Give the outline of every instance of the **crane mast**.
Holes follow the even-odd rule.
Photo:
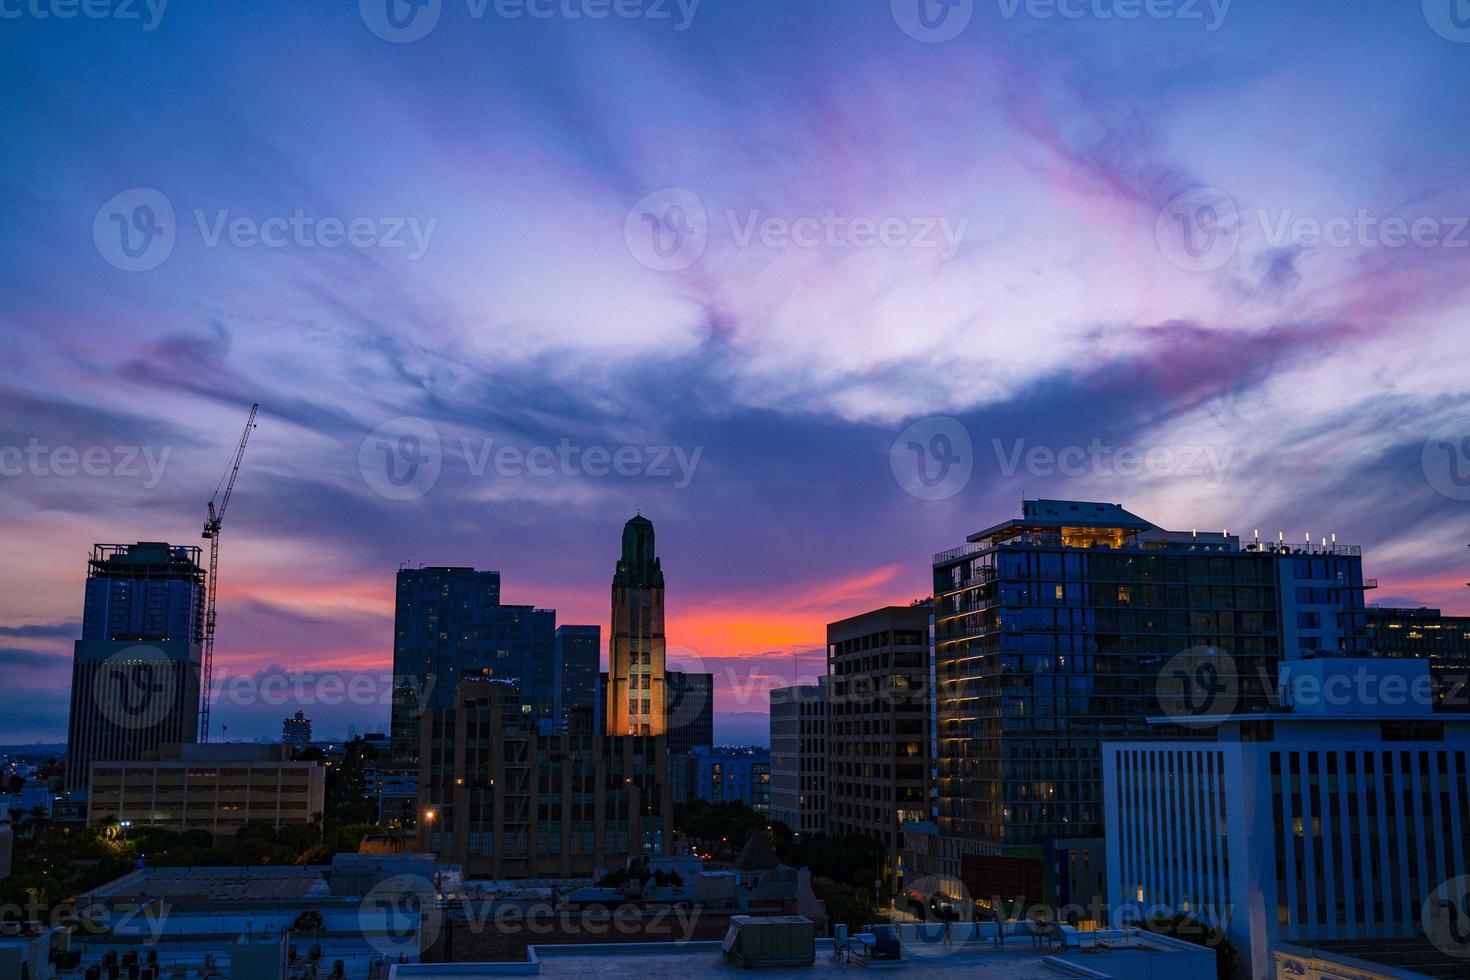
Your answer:
[[[216,622],[217,579],[219,555],[219,541],[222,524],[251,432],[254,428],[259,405],[254,402],[231,464],[207,504],[207,517],[203,525],[202,537],[210,541],[210,554],[206,593],[205,625],[203,643],[198,742],[207,743],[209,739],[214,637]]]

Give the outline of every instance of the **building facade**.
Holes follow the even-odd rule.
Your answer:
[[[691,673],[676,671],[667,671],[667,728],[669,752],[675,755],[690,755],[696,746],[713,747],[713,675],[709,673]]]
[[[88,801],[88,825],[97,826],[113,820],[136,827],[153,826],[173,831],[204,830],[220,838],[231,838],[248,822],[263,822],[279,829],[282,825],[311,823],[325,808],[325,767],[314,761],[291,761],[284,745],[223,744],[167,744],[144,760],[93,762]]]
[[[140,760],[166,743],[197,742],[206,578],[198,547],[144,542],[131,545],[97,544],[88,563],[81,639],[75,642],[68,727],[66,788],[70,791],[85,791],[93,761]]]
[[[640,515],[628,520],[623,529],[621,550],[611,587],[611,629],[605,722],[607,735],[666,735],[666,655],[664,623],[664,577],[656,551],[653,523]]]
[[[305,716],[303,711],[298,710],[293,717],[283,719],[282,743],[291,751],[298,752],[308,747],[312,740],[312,724],[310,719]]]
[[[420,720],[427,709],[451,705],[455,687],[462,676],[479,676],[487,668],[497,677],[517,680],[536,717],[550,719],[560,717],[555,611],[531,606],[501,604],[501,573],[464,567],[427,567],[399,570],[396,585],[394,656],[394,693],[391,718],[393,753],[410,758],[418,746]]]
[[[419,758],[418,848],[460,865],[467,875],[500,878],[572,877],[589,875],[597,868],[620,864],[628,857],[662,855],[670,842],[672,811],[666,743],[663,737],[607,736],[586,725],[569,725],[551,733],[539,725],[515,683],[486,677],[461,680],[451,707],[432,709],[425,722]]]
[[[770,754],[768,750],[756,747],[726,747],[708,748],[697,745],[688,757],[674,757],[674,765],[682,765],[684,770],[682,784],[676,788],[675,803],[698,799],[717,804],[739,801],[762,813],[769,812],[770,796]]]
[[[1470,617],[1443,615],[1438,609],[1426,608],[1407,609],[1370,607],[1366,611],[1367,648],[1376,656],[1427,659],[1435,689],[1435,711],[1470,713]]]
[[[824,676],[815,684],[779,688],[771,691],[770,710],[770,815],[800,834],[824,833],[826,829],[827,700]]]
[[[880,842],[886,856],[885,878],[897,879],[902,851],[901,826],[906,822],[927,820],[930,815],[930,602],[905,606],[889,606],[827,625],[827,827],[833,835],[862,835]]]
[[[934,556],[938,824],[946,874],[958,875],[965,855],[995,857],[1009,847],[1038,847],[1054,840],[1098,836],[1103,822],[1102,739],[1107,738],[1185,738],[1198,732],[1186,726],[1148,726],[1146,718],[1167,713],[1159,702],[1180,656],[1212,685],[1203,706],[1218,692],[1246,712],[1271,706],[1277,666],[1286,659],[1364,653],[1364,583],[1359,549],[1327,542],[1289,546],[1281,542],[1244,541],[1228,533],[1167,532],[1113,504],[1028,499],[1021,517],[970,535],[965,545]]]
[[[554,688],[559,701],[555,715],[564,721],[573,713],[593,714],[600,693],[599,664],[601,653],[600,625],[564,625],[556,628],[554,660],[555,681]]]
[[[1291,694],[1291,710],[1222,715],[1212,721],[1215,741],[1109,741],[1104,748],[1108,889],[1114,923],[1130,916],[1187,912],[1227,931],[1256,976],[1272,976],[1271,951],[1282,942],[1314,947],[1357,941],[1426,938],[1426,902],[1470,869],[1470,718],[1431,712],[1426,662],[1324,658],[1284,667],[1282,684]],[[1396,704],[1391,692],[1424,690],[1425,694]]]

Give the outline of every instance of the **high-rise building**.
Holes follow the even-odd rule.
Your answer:
[[[827,625],[827,827],[832,834],[865,836],[880,842],[886,856],[885,878],[894,879],[898,875],[902,824],[929,819],[930,778],[929,627],[932,604],[926,601],[907,606],[888,606]]]
[[[1186,912],[1226,932],[1243,955],[1248,976],[1328,976],[1329,972],[1277,972],[1271,958],[1286,943],[1321,951],[1352,952],[1379,943],[1405,968],[1440,953],[1435,971],[1378,973],[1350,969],[1330,976],[1454,976],[1454,958],[1470,955],[1462,921],[1434,916],[1461,913],[1470,861],[1470,718],[1433,712],[1430,697],[1404,697],[1404,692],[1429,690],[1427,665],[1421,660],[1320,658],[1287,665],[1280,674],[1290,707],[1268,712],[1232,712],[1208,718],[1212,741],[1109,741],[1104,745],[1107,869],[1110,914],[1114,922]]]
[[[1368,649],[1374,656],[1420,658],[1428,660],[1435,691],[1435,711],[1470,713],[1470,617],[1442,615],[1439,609],[1371,607],[1366,610],[1366,632]]]
[[[664,576],[655,550],[654,525],[639,514],[624,524],[621,553],[611,587],[612,603],[606,717],[608,735],[662,735],[666,733],[666,681],[664,615]]]
[[[515,683],[486,677],[462,679],[450,706],[432,709],[426,718],[419,757],[419,795],[418,848],[460,865],[466,874],[500,879],[589,876],[595,868],[619,864],[629,857],[662,855],[669,844],[672,813],[667,752],[663,736],[608,736],[590,727],[586,713],[574,714],[566,727],[553,732],[538,724]]]
[[[298,710],[293,717],[289,717],[283,720],[282,742],[289,750],[298,752],[308,747],[312,739],[312,724],[310,719],[305,716],[303,711]]]
[[[815,684],[777,688],[770,693],[770,816],[800,834],[823,833],[826,829],[827,700],[825,676]]]
[[[68,731],[66,789],[79,792],[87,788],[92,762],[140,760],[166,743],[197,742],[200,699],[205,580],[198,547],[146,542],[131,545],[97,544],[88,563],[81,639],[75,642]]]
[[[557,679],[555,610],[501,603],[501,573],[464,567],[425,567],[397,572],[394,654],[394,693],[391,717],[392,743],[395,754],[411,757],[418,744],[420,718],[427,709],[451,705],[455,687],[462,676],[479,676],[488,668],[496,678],[517,680],[536,718],[550,719],[559,716],[560,690]]]
[[[600,691],[599,676],[599,662],[601,654],[600,627],[596,625],[562,625],[555,630],[554,668],[556,679],[554,686],[560,701],[557,715],[565,721],[572,713],[583,712],[592,718]]]
[[[713,743],[713,675],[709,673],[697,673],[667,671],[667,729],[669,753],[686,757],[697,746],[711,747]]]
[[[1277,666],[1287,658],[1363,654],[1364,582],[1359,548],[1329,544],[1246,541],[1227,532],[1168,532],[1114,504],[1028,499],[1020,517],[974,533],[958,548],[935,555],[935,670],[937,686],[938,823],[946,875],[959,876],[964,857],[996,859],[1009,847],[1039,847],[1059,839],[1099,836],[1103,824],[1101,746],[1103,738],[1188,738],[1193,730],[1185,726],[1150,726],[1145,719],[1169,713],[1160,703],[1170,677],[1164,670],[1182,656],[1243,711],[1264,710],[1273,703]]]

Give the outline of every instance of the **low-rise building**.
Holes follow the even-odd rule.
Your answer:
[[[289,760],[285,745],[215,744],[171,744],[138,761],[94,762],[88,800],[88,825],[95,826],[114,820],[135,826],[155,826],[174,831],[205,830],[218,837],[232,837],[248,822],[265,822],[277,828],[287,824],[309,823],[325,810],[325,768],[318,762]]]
[[[1016,980],[1074,977],[1120,980],[1170,980],[1215,977],[1215,950],[1176,938],[1132,930],[1106,930],[1060,937],[1058,933],[1034,939],[1024,923],[1009,923],[1002,929],[991,923],[957,923],[947,929],[938,924],[897,926],[901,949],[900,961],[875,962],[873,966],[912,966],[911,974],[942,980],[993,976]],[[723,959],[721,941],[643,942],[620,939],[616,929],[600,942],[529,946],[524,962],[462,962],[404,964],[393,966],[388,980],[460,980],[494,976],[597,977],[601,980],[648,980],[655,977],[749,977],[751,972]],[[815,939],[811,966],[787,966],[778,973],[785,980],[849,976],[865,967],[859,940],[850,937],[844,956],[838,956],[834,939]]]
[[[1426,938],[1427,904],[1439,890],[1464,880],[1470,855],[1470,716],[1433,713],[1429,664],[1419,659],[1325,658],[1284,664],[1281,669],[1284,710],[1193,718],[1214,728],[1217,741],[1108,742],[1104,747],[1107,878],[1113,924],[1138,916],[1188,914],[1227,931],[1253,976],[1274,976],[1273,951],[1283,943],[1312,947]],[[1458,923],[1438,945],[1451,944],[1464,927]]]
[[[235,968],[252,966],[262,946],[286,955],[293,975],[306,974],[313,946],[321,950],[313,971],[324,976],[341,959],[347,980],[365,980],[384,976],[389,963],[415,960],[439,937],[440,908],[459,900],[464,883],[457,867],[437,863],[431,856],[412,854],[378,855],[342,854],[324,866],[166,867],[139,869],[77,897],[77,907],[82,913],[70,940],[81,971],[98,964],[107,977],[106,963],[156,952],[160,976],[229,976]],[[250,962],[235,962],[242,949]],[[263,974],[246,972],[250,980]]]
[[[739,801],[765,814],[769,810],[771,758],[769,750],[758,747],[708,747],[696,746],[691,754],[683,760],[684,776],[676,801],[703,800],[716,804]]]
[[[1376,656],[1426,659],[1429,663],[1435,691],[1434,708],[1438,711],[1470,714],[1470,616],[1445,616],[1436,608],[1411,608],[1370,607],[1364,612],[1368,648]]]

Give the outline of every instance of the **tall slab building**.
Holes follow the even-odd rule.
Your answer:
[[[666,733],[666,657],[664,615],[664,578],[655,548],[653,523],[640,515],[628,521],[623,529],[621,553],[612,583],[612,601],[606,712],[606,733],[610,735],[662,735]]]
[[[81,638],[75,643],[69,718],[66,788],[72,792],[86,789],[92,762],[140,760],[166,743],[191,743],[197,741],[203,630],[205,577],[198,547],[143,541],[133,545],[97,544],[89,560]]]
[[[556,659],[555,610],[501,603],[501,573],[465,567],[425,567],[401,570],[397,573],[394,648],[394,693],[391,718],[393,752],[406,757],[417,753],[421,720],[428,709],[451,706],[456,685],[463,676],[488,676],[516,680],[535,717],[551,719],[559,714],[561,695]]]
[[[690,756],[696,746],[713,747],[713,674],[668,671],[666,675],[667,729],[670,754]]]

